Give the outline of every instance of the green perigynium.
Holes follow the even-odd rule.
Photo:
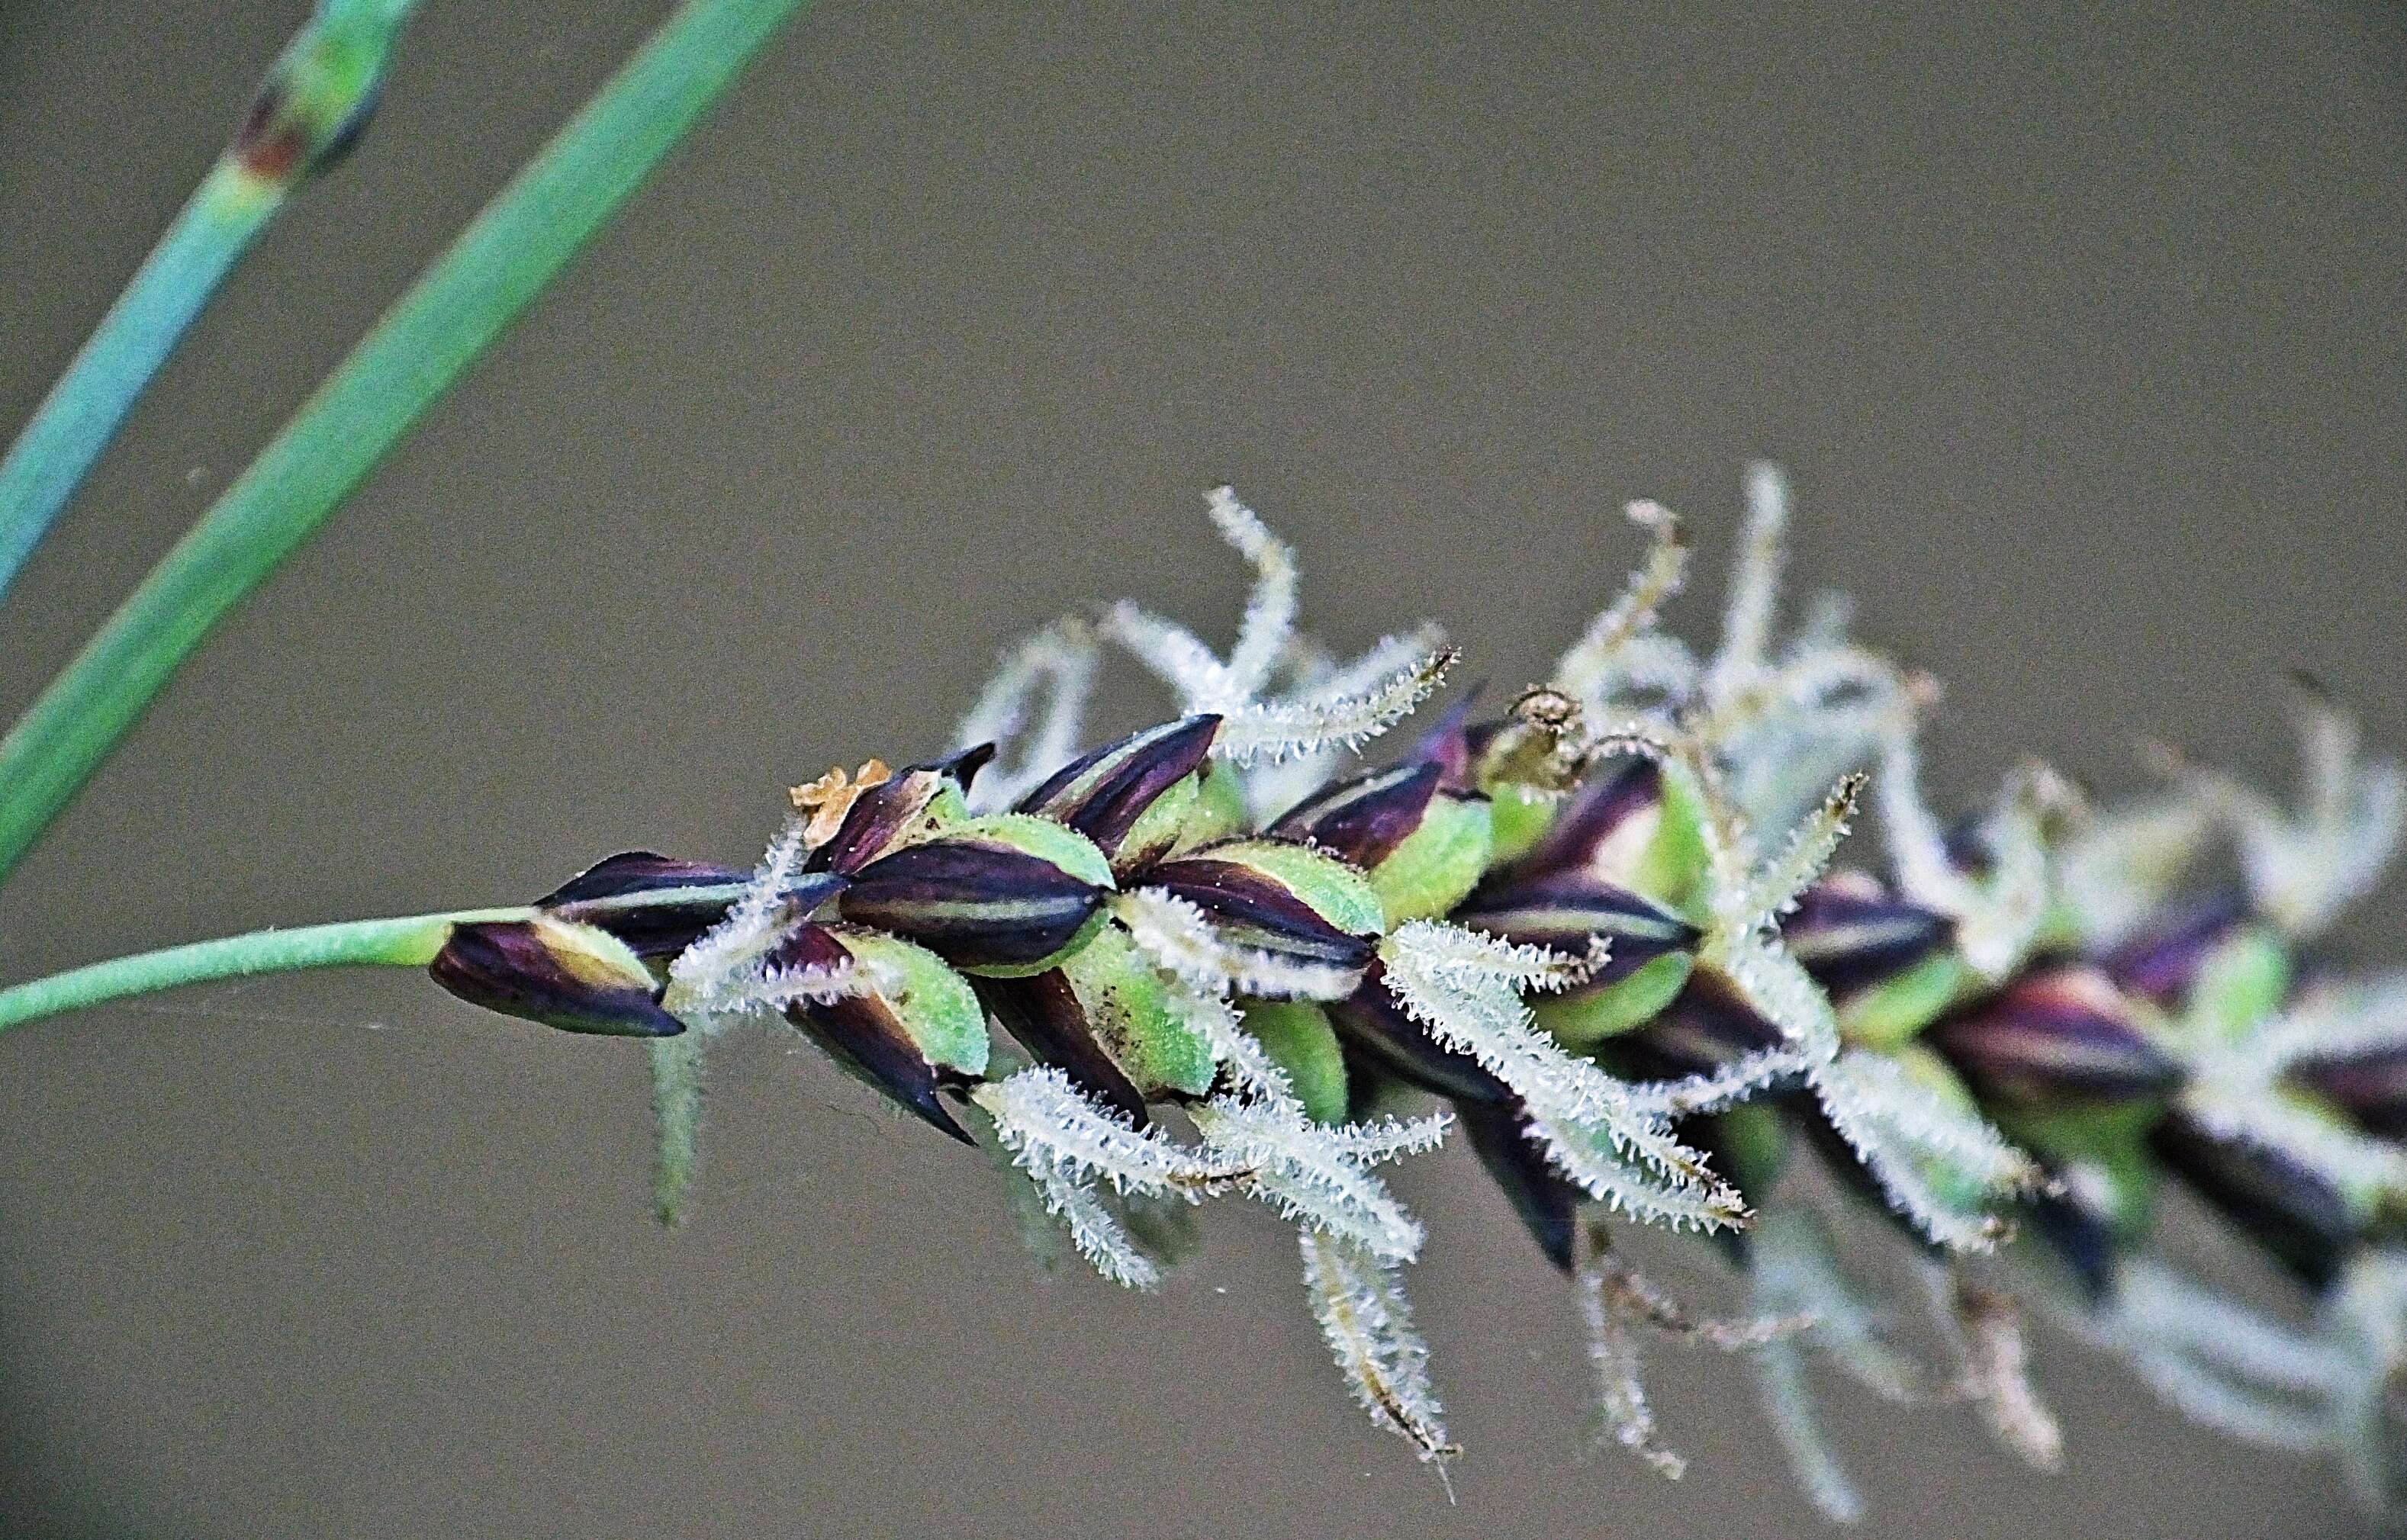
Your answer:
[[[1041,1253],[1071,1247],[1113,1282],[1153,1288],[1189,1243],[1185,1215],[1220,1198],[1261,1202],[1297,1227],[1308,1305],[1360,1405],[1440,1468],[1456,1454],[1403,1276],[1436,1235],[1387,1188],[1381,1169],[1461,1131],[1546,1256],[1573,1279],[1596,1390],[1591,1438],[1679,1475],[1641,1374],[1646,1332],[1744,1354],[1802,1489],[1834,1520],[1861,1506],[1816,1416],[1816,1362],[1889,1398],[1967,1404],[2006,1448],[2053,1469],[2066,1442],[2026,1372],[2026,1310],[2122,1359],[2185,1413],[2245,1438],[2339,1457],[2369,1504],[2389,1504],[2406,1480],[2407,977],[2343,978],[2298,965],[2301,948],[2371,883],[2400,832],[2401,775],[2363,759],[2347,716],[2312,689],[2300,697],[2308,771],[2295,805],[2185,764],[2150,798],[2096,808],[2042,765],[2017,765],[1977,816],[1949,826],[1922,800],[1916,737],[1931,685],[1847,638],[1844,608],[1827,603],[1785,635],[1775,607],[1787,490],[1759,466],[1719,640],[1700,656],[1660,626],[1688,566],[1678,521],[1652,503],[1630,510],[1652,542],[1635,575],[1536,688],[1484,720],[1460,705],[1391,762],[1357,770],[1347,756],[1420,706],[1454,656],[1427,623],[1341,660],[1301,632],[1294,553],[1224,488],[1210,517],[1259,578],[1229,650],[1130,603],[1057,621],[1013,649],[947,752],[895,772],[877,760],[794,789],[795,816],[750,873],[634,853],[610,858],[526,908],[414,920],[406,948],[365,934],[300,962],[427,961],[437,981],[475,1003],[569,1029],[650,1035],[662,1218],[681,1213],[695,1168],[707,1046],[747,1020],[793,1028],[912,1115],[990,1153]],[[2152,1244],[2163,1190],[2178,1181],[2220,1209],[2312,1291],[2317,1324],[2286,1325],[2187,1278]],[[1619,1225],[1676,1232],[1738,1270],[1741,1313],[1701,1319],[1622,1259]],[[1176,718],[1090,749],[1082,713],[1101,659],[1129,654],[1170,688]],[[134,962],[0,993],[0,1023],[178,978],[176,963]],[[1933,1323],[1916,1351],[1841,1231],[1877,1215]],[[2237,854],[2238,884],[2192,891],[2188,879],[2219,844]],[[1878,825],[1879,858],[1834,871],[1862,814]],[[181,977],[239,972],[239,937]]]

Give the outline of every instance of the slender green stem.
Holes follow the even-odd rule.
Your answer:
[[[283,189],[250,178],[238,167],[221,161],[201,184],[0,463],[0,594],[6,590],[182,335],[283,200]]]
[[[14,865],[219,620],[324,521],[431,406],[558,273],[804,0],[687,0],[396,304],[192,530],[176,546],[0,743],[0,876]]]
[[[0,595],[11,582],[180,339],[294,186],[356,135],[379,89],[390,42],[418,0],[326,0],[296,35],[271,73],[244,123],[0,462]]]
[[[262,931],[123,957],[0,990],[0,1030],[111,1000],[199,982],[327,966],[367,965],[427,966],[460,923],[526,920],[535,912],[524,906],[410,916]]]

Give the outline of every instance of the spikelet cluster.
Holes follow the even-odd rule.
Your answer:
[[[708,917],[658,961],[660,1006],[689,1029],[653,1046],[664,1212],[678,1206],[694,1163],[705,1046],[733,1021],[790,1023],[922,1120],[990,1150],[1035,1245],[1132,1288],[1157,1288],[1207,1200],[1256,1201],[1295,1226],[1308,1305],[1356,1402],[1440,1471],[1456,1450],[1403,1281],[1432,1233],[1389,1189],[1382,1168],[1461,1131],[1569,1286],[1596,1396],[1588,1440],[1675,1477],[1687,1467],[1654,1414],[1642,1372],[1649,1336],[1739,1355],[1807,1500],[1834,1522],[1858,1517],[1862,1497],[1822,1430],[1817,1370],[1889,1400],[1963,1408],[2006,1449],[2044,1471],[2079,1451],[2031,1380],[2024,1319],[2035,1315],[2127,1364],[2179,1411],[2239,1438],[2336,1459],[2368,1505],[2389,1506],[2406,1486],[2407,973],[2349,978],[2299,966],[2299,952],[2369,889],[2398,845],[2407,778],[2364,752],[2350,715],[2309,684],[2297,694],[2304,773],[2287,800],[2161,752],[2158,790],[2100,806],[2040,763],[2016,764],[1968,818],[1945,819],[1924,799],[1918,738],[1936,684],[1850,638],[1848,606],[1827,596],[1785,628],[1779,605],[1789,491],[1777,469],[1758,465],[1715,645],[1694,649],[1664,625],[1691,565],[1680,520],[1652,502],[1627,510],[1647,544],[1633,572],[1537,686],[1483,720],[1465,701],[1382,763],[1357,761],[1439,689],[1455,653],[1428,621],[1343,658],[1303,631],[1296,552],[1227,488],[1209,494],[1209,520],[1256,578],[1228,649],[1132,601],[1064,618],[1010,649],[945,759],[821,778],[748,878],[692,867],[685,902]],[[2190,1278],[2156,1243],[2157,1192],[2184,1183],[2299,1277],[2314,1314],[2302,1326]],[[1657,1228],[1732,1274],[1733,1315],[1698,1316],[1616,1250],[1617,1227]],[[1099,666],[1126,656],[1167,688],[1178,720],[1099,744],[1086,723]],[[554,896],[592,906],[608,863]],[[674,892],[648,856],[635,903]],[[2224,851],[2237,883],[2201,879]]]

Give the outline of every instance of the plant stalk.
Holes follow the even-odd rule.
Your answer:
[[[330,966],[387,965],[423,967],[432,962],[457,924],[526,920],[535,911],[522,906],[379,919],[254,932],[115,959],[0,990],[0,1030],[116,999],[212,980]]]

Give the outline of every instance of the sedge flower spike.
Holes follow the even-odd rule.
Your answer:
[[[1224,648],[1133,602],[1061,619],[1011,648],[947,752],[897,769],[872,758],[794,786],[790,817],[749,871],[630,851],[526,905],[204,942],[0,991],[0,1026],[144,989],[284,967],[373,962],[420,966],[463,1001],[566,1031],[646,1039],[659,1135],[655,1204],[673,1221],[695,1186],[708,1051],[739,1027],[797,1034],[899,1111],[989,1157],[1015,1219],[1045,1259],[1080,1257],[1113,1284],[1160,1288],[1221,1199],[1262,1204],[1296,1230],[1308,1308],[1352,1399],[1441,1475],[1457,1456],[1404,1270],[1453,1236],[1401,1202],[1385,1169],[1462,1134],[1564,1285],[1588,1330],[1593,1444],[1674,1476],[1688,1467],[1656,1420],[1642,1345],[1654,1335],[1740,1354],[1809,1504],[1834,1522],[1859,1516],[1864,1500],[1825,1433],[1817,1370],[1888,1401],[1954,1406],[2036,1470],[2079,1462],[2096,1432],[2057,1421],[2031,1374],[2025,1322],[2044,1322],[2126,1363],[2178,1412],[2239,1438],[2332,1460],[2370,1506],[2406,1494],[2407,976],[2302,967],[2299,950],[2367,891],[2399,838],[2403,782],[2326,692],[2301,687],[2302,787],[2285,799],[2167,756],[2163,787],[2094,806],[2037,763],[2014,767],[1987,806],[1949,820],[1925,800],[1919,737],[1936,685],[1848,637],[1848,606],[1826,597],[1786,630],[1779,587],[1793,499],[1784,476],[1759,465],[1716,644],[1699,651],[1665,628],[1690,565],[1681,520],[1651,502],[1629,506],[1647,549],[1546,678],[1483,719],[1467,700],[1403,736],[1454,657],[1433,625],[1405,625],[1348,659],[1303,630],[1297,551],[1229,488],[1207,497],[1209,524],[1255,576],[1236,636]],[[2158,1192],[2183,1184],[2298,1280],[2310,1307],[2285,1319],[2189,1278],[2157,1242]],[[1733,1316],[1697,1317],[1613,1248],[1618,1226],[1652,1226],[1732,1273]],[[1169,690],[1171,718],[1113,738],[1088,730],[1099,669],[1123,654]],[[1927,1364],[1895,1340],[1879,1276],[1921,1276],[1939,1353]],[[2239,884],[2195,883],[2222,856]]]

